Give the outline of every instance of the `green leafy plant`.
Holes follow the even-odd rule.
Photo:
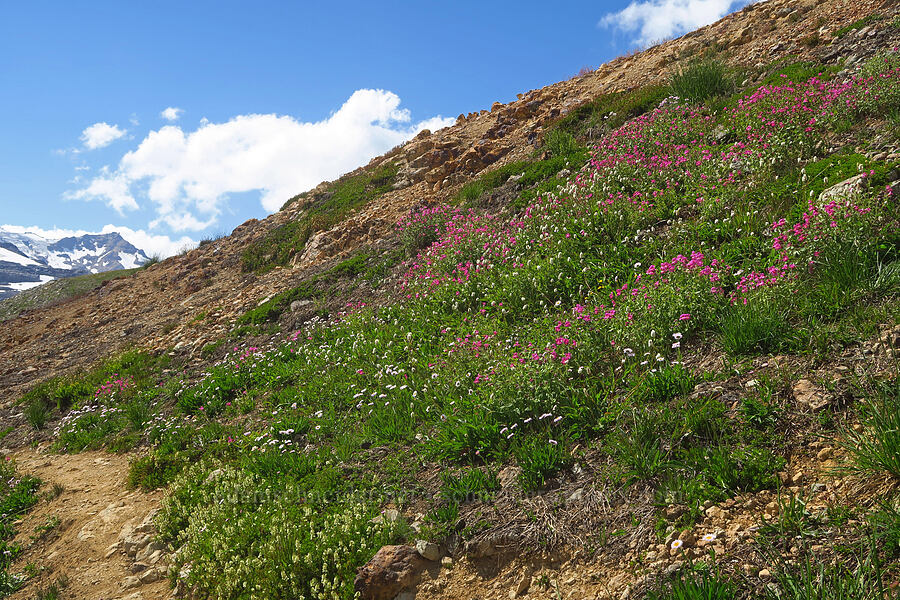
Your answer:
[[[860,406],[860,420],[863,426],[861,432],[851,429],[844,431],[846,440],[844,446],[850,454],[852,461],[852,468],[862,473],[885,473],[900,480],[900,377],[885,381],[872,381],[867,401]]]
[[[42,430],[50,417],[50,412],[44,401],[38,397],[29,402],[24,411],[26,418],[29,423],[35,430]]]
[[[891,600],[898,597],[897,591],[889,589],[884,583],[884,567],[870,554],[862,556],[856,569],[851,569],[843,565],[828,565],[821,561],[806,556],[796,564],[789,565],[782,559],[773,557],[775,586],[767,589],[766,597],[772,600],[835,600],[856,599]]]
[[[731,600],[736,597],[738,588],[735,583],[726,579],[706,568],[695,568],[687,571],[679,571],[667,582],[654,590],[650,590],[646,596],[647,600]]]
[[[716,60],[707,59],[693,64],[671,76],[670,85],[672,95],[694,102],[702,102],[708,99],[730,93],[733,89],[734,84],[730,77],[724,64]]]
[[[546,485],[549,478],[572,463],[574,459],[566,452],[566,443],[555,440],[547,440],[536,438],[532,438],[518,445],[514,451],[518,464],[522,470],[519,476],[520,482],[524,490],[528,491],[540,489]]]
[[[441,493],[449,502],[457,504],[474,501],[486,501],[490,500],[492,493],[500,488],[495,475],[478,468],[471,468],[458,475],[448,472],[442,473],[441,478],[442,482]]]

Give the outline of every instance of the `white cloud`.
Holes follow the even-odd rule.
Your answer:
[[[87,149],[91,150],[106,147],[114,141],[121,138],[126,135],[127,131],[119,128],[117,125],[110,125],[104,122],[98,122],[84,129],[80,138]]]
[[[183,109],[175,107],[169,107],[160,112],[160,116],[164,119],[170,122],[173,122],[178,120],[183,112]]]
[[[748,0],[646,0],[644,1],[633,1],[625,8],[618,12],[606,14],[598,24],[602,27],[613,27],[627,33],[639,32],[634,41],[645,44],[679,35],[714,22],[730,12],[747,4]]]
[[[46,229],[34,226],[0,225],[0,230],[20,234],[34,234],[42,237],[49,241],[55,241],[66,237],[117,232],[127,241],[150,256],[159,255],[162,259],[176,254],[187,248],[195,247],[198,243],[189,237],[185,236],[175,239],[165,235],[155,235],[142,230],[136,230],[126,227],[107,224],[99,231],[91,231],[60,228]]]
[[[118,211],[137,208],[136,196],[145,196],[154,204],[158,217],[150,226],[164,223],[176,231],[199,231],[214,224],[230,194],[259,191],[262,206],[273,213],[290,197],[349,171],[412,137],[423,128],[435,129],[453,124],[454,120],[436,117],[412,125],[409,110],[399,108],[401,99],[394,93],[383,90],[362,89],[357,91],[331,116],[319,122],[301,122],[292,117],[269,114],[239,115],[224,123],[202,122],[195,131],[184,131],[179,126],[168,125],[149,133],[136,149],[125,154],[114,172],[101,173],[86,187],[66,195],[71,198],[103,200]]]
[[[124,215],[125,210],[137,210],[139,206],[130,191],[130,182],[120,173],[110,174],[108,168],[104,168],[101,175],[91,180],[90,184],[85,188],[64,194],[64,198],[85,200],[92,199],[104,199],[107,205],[117,211],[120,215]]]

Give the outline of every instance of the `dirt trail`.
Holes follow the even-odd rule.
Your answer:
[[[128,490],[125,486],[129,456],[97,452],[86,452],[75,455],[43,454],[35,450],[23,449],[13,455],[21,472],[39,477],[45,483],[41,488],[42,498],[32,511],[17,525],[17,542],[25,549],[13,570],[19,571],[32,562],[41,572],[12,598],[16,600],[30,599],[63,576],[69,581],[60,597],[103,600],[124,599],[153,599],[170,597],[169,583],[165,579],[125,590],[123,583],[130,574],[133,561],[119,549],[111,551],[110,547],[118,542],[124,527],[140,525],[148,514],[159,506],[162,492],[147,493]],[[49,500],[49,493],[57,482],[65,488],[58,497]],[[59,524],[39,537],[40,527],[54,522],[58,518]]]

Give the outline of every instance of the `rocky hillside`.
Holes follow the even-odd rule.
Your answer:
[[[460,116],[454,126],[420,135],[362,168],[297,196],[264,221],[249,221],[224,237],[58,304],[23,312],[0,329],[0,448],[12,456],[0,478],[0,549],[0,594],[88,596],[94,588],[123,597],[361,598],[894,598],[898,572],[900,455],[898,373],[900,269],[900,6],[880,1],[769,2],[757,3],[708,27],[484,111]],[[96,483],[61,477],[59,454],[72,454],[73,470],[114,464],[119,475]]]

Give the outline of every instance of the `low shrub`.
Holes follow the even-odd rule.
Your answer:
[[[163,541],[181,549],[175,559],[175,566],[192,565],[186,582],[202,595],[264,599],[282,597],[299,597],[323,599],[354,596],[353,584],[357,569],[368,561],[379,548],[395,541],[403,526],[401,522],[384,519],[373,523],[378,509],[352,496],[334,502],[326,509],[304,502],[304,491],[295,484],[284,482],[277,487],[259,477],[223,465],[213,472],[208,464],[196,465],[174,481],[156,521]]]

